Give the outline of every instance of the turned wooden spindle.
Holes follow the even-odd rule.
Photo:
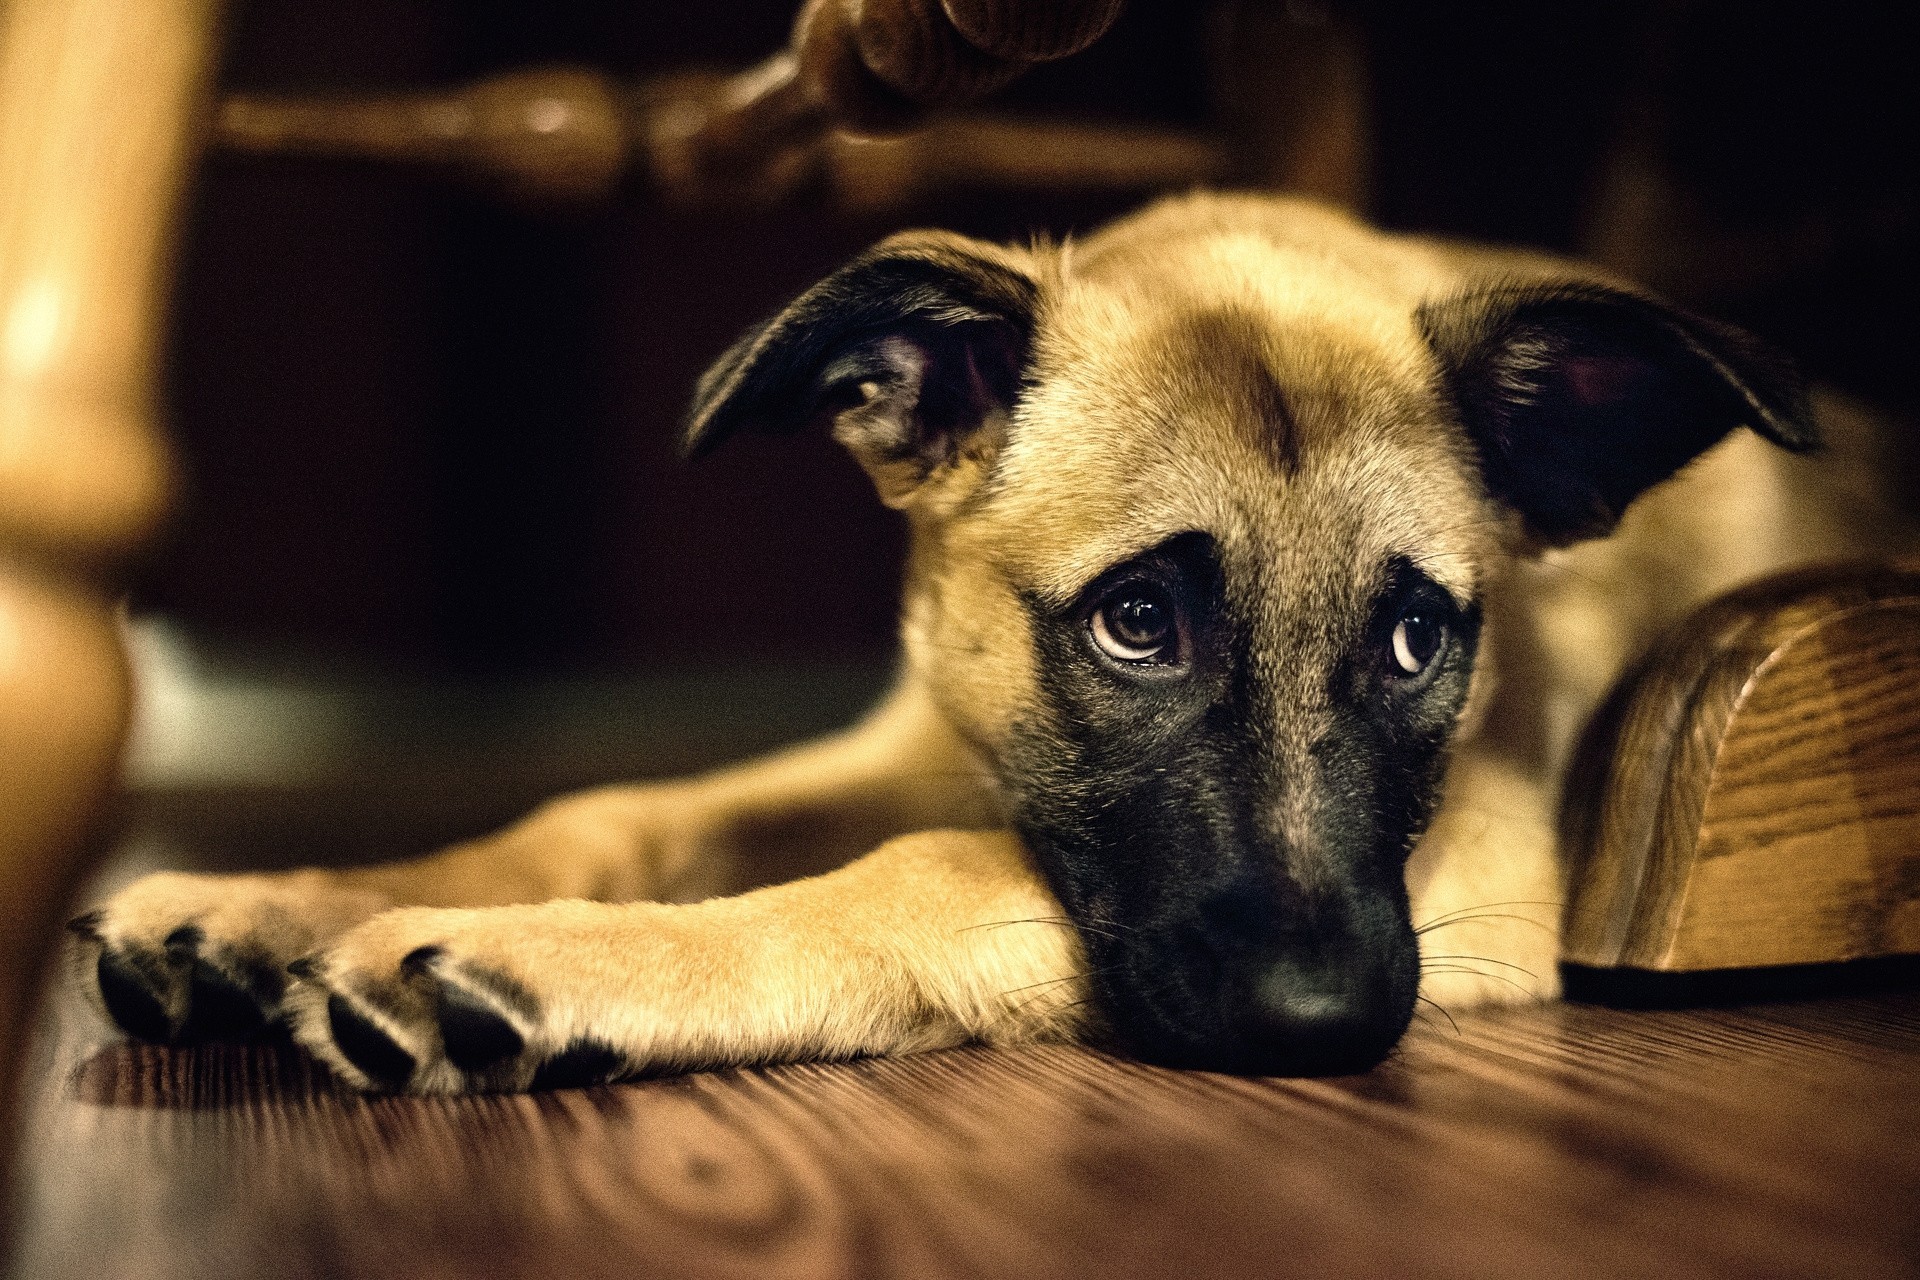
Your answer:
[[[454,91],[345,97],[302,98],[231,95],[222,102],[215,116],[215,141],[234,150],[351,154],[370,158],[460,165],[483,171],[515,192],[561,199],[598,196],[616,182],[627,162],[627,124],[617,88],[607,76],[586,69],[538,68],[495,76]]]
[[[1920,564],[1828,568],[1773,578],[1714,601],[1675,630],[1623,684],[1586,736],[1567,797],[1568,842],[1574,861],[1563,958],[1589,968],[1687,972],[1839,961],[1920,952]]]
[[[1124,0],[1096,0],[1090,3],[1054,3],[1032,0],[942,0],[941,9],[956,30],[974,47],[998,58],[1027,63],[1052,61],[1079,53],[1110,29],[1124,7]]]
[[[214,144],[242,151],[347,155],[452,166],[537,201],[574,201],[604,196],[633,168],[643,172],[657,192],[676,202],[708,205],[781,200],[824,176],[845,203],[866,208],[963,181],[972,165],[988,183],[1012,173],[1016,184],[1098,190],[1187,185],[1220,176],[1223,158],[1209,141],[1153,129],[983,122],[976,127],[949,114],[982,99],[1036,63],[1071,55],[1106,32],[1124,0],[808,0],[797,16],[788,48],[736,75],[672,73],[629,88],[586,68],[538,68],[501,74],[450,91],[327,97],[232,95],[215,115]],[[928,109],[943,111],[940,138],[918,149],[904,136],[928,123]],[[1032,160],[1015,156],[1005,144],[1023,129]],[[856,142],[899,139],[888,152],[858,152]],[[884,175],[873,191],[854,187],[865,172]]]
[[[1144,193],[1222,181],[1232,172],[1227,148],[1216,138],[1184,129],[965,113],[936,113],[914,130],[882,137],[857,137],[834,131],[752,175],[745,188],[686,171],[682,154],[650,155],[646,140],[655,124],[668,128],[714,87],[712,78],[690,73],[662,78],[628,93],[604,74],[576,68],[510,73],[452,91],[353,97],[286,98],[234,94],[216,113],[212,145],[247,152],[341,156],[442,166],[538,205],[604,199],[632,166],[643,170],[669,197],[701,205],[773,201],[805,194],[868,213],[898,207],[955,189]]]
[[[216,15],[214,0],[14,0],[0,10],[0,914],[0,1148],[12,1143],[15,1078],[31,1027],[35,991],[59,937],[58,918],[86,871],[90,837],[115,778],[128,717],[129,683],[118,630],[116,578],[163,513],[168,489],[167,456],[154,423],[156,341],[173,218],[199,123]]]
[[[997,57],[976,47],[949,20],[936,0],[860,0],[843,6],[850,12],[849,29],[861,61],[880,82],[909,101],[922,106],[953,106],[973,102],[1013,81],[1026,67],[1021,61]]]
[[[816,140],[831,129],[875,136],[912,126],[926,108],[950,109],[969,105],[1011,81],[1032,64],[1076,52],[1103,34],[1118,16],[1122,0],[1037,0],[940,4],[938,0],[808,0],[797,18],[789,49],[736,78],[681,140],[692,159],[682,167],[691,174],[755,170],[786,148]],[[1044,19],[1031,11],[1050,10]]]
[[[883,128],[902,119],[901,102],[916,108],[953,108],[969,105],[1006,85],[1033,64],[1070,55],[1092,43],[1116,21],[1124,0],[996,0],[810,0],[797,19],[792,44],[797,56],[796,74],[807,96],[842,128],[876,117]]]

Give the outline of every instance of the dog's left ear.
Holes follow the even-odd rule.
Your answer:
[[[823,421],[869,473],[886,504],[905,508],[933,480],[992,450],[991,430],[1012,406],[1026,358],[1038,290],[1025,255],[952,233],[905,232],[881,242],[742,338],[700,381],[688,416],[683,448],[696,458],[742,427],[784,433]]]
[[[1788,449],[1805,452],[1819,444],[1804,387],[1791,362],[1750,335],[1643,297],[1599,285],[1514,285],[1423,305],[1417,318],[1439,359],[1448,391],[1477,447],[1490,491],[1521,513],[1534,537],[1558,546],[1608,533],[1637,495],[1667,478],[1741,424]]]

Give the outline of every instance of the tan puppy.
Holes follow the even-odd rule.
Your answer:
[[[1554,807],[1571,738],[1626,659],[1675,612],[1759,570],[1843,546],[1846,530],[1807,524],[1786,454],[1816,440],[1793,374],[1752,340],[1556,261],[1380,235],[1328,210],[1277,198],[1196,196],[1161,203],[1078,244],[1021,251],[928,231],[891,237],[749,335],[703,380],[689,426],[693,454],[739,429],[828,425],[911,525],[899,684],[868,720],[839,736],[693,781],[600,790],[556,801],[500,835],[411,863],[340,872],[145,878],[77,922],[88,981],[128,1032],[178,1042],[277,1020],[355,1086],[422,1092],[536,1088],[662,1069],[909,1051],[963,1042],[1097,1036],[1160,1062],[1295,1074],[1364,1069],[1390,1050],[1423,997],[1444,1005],[1551,995],[1556,983]],[[1752,429],[1643,504],[1613,540],[1557,551],[1613,531],[1629,503],[1743,425]],[[821,874],[730,897],[777,866]]]

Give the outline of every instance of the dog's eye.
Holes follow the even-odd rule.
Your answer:
[[[1445,646],[1448,633],[1445,622],[1430,608],[1416,605],[1403,612],[1397,622],[1391,637],[1393,673],[1400,678],[1409,679],[1421,675],[1431,667]]]
[[[1178,626],[1173,602],[1163,591],[1151,586],[1137,585],[1124,588],[1111,596],[1093,612],[1089,624],[1094,641],[1104,653],[1117,661],[1131,663],[1166,663],[1176,661],[1178,654]]]

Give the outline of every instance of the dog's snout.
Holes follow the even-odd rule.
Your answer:
[[[1152,1055],[1199,1067],[1248,1073],[1299,1076],[1361,1072],[1378,1063],[1402,1034],[1411,1016],[1418,961],[1410,934],[1397,929],[1367,930],[1349,913],[1327,909],[1309,914],[1269,893],[1242,891],[1210,895],[1174,932],[1174,945],[1161,954],[1179,970],[1179,981],[1162,986],[1158,1022],[1183,1047]]]

